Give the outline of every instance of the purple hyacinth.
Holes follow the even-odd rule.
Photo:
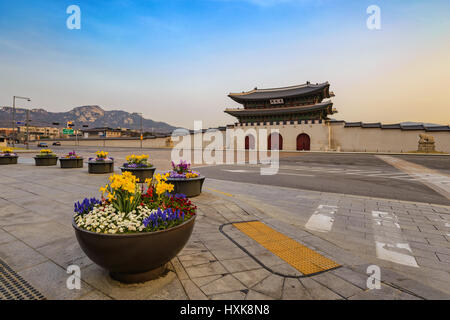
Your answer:
[[[101,201],[95,198],[86,198],[80,203],[79,201],[75,203],[74,204],[74,212],[78,214],[76,215],[83,215],[88,213],[93,209],[95,205],[101,204]]]
[[[180,212],[180,210],[179,209],[175,211],[171,208],[168,208],[162,211],[159,207],[156,212],[151,213],[149,217],[145,218],[143,221],[143,225],[146,227],[157,228],[161,225],[167,226],[168,224],[177,220],[179,220],[183,221],[184,219],[184,213]]]

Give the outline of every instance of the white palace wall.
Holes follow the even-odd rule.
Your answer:
[[[390,129],[373,128],[351,127],[346,127],[344,122],[327,123],[311,120],[306,122],[290,124],[267,125],[262,123],[256,125],[250,126],[238,124],[235,128],[250,129],[256,129],[260,128],[271,129],[278,129],[283,139],[283,150],[288,151],[295,151],[297,148],[296,140],[298,135],[304,133],[309,134],[311,151],[331,151],[354,152],[379,152],[396,153],[417,151],[419,138],[419,134],[423,133],[433,136],[435,140],[436,151],[450,153],[450,131],[437,131]]]
[[[437,151],[450,153],[450,131],[439,131],[435,132],[420,130],[385,129],[377,128],[345,127],[345,122],[334,122],[329,124],[324,122],[310,120],[298,123],[297,121],[287,124],[277,124],[262,123],[251,125],[236,124],[233,129],[241,129],[246,133],[254,133],[261,129],[267,129],[268,135],[272,129],[278,129],[283,139],[283,151],[297,151],[296,139],[299,134],[306,133],[310,138],[310,145],[311,151],[371,152],[378,152],[397,153],[414,151],[418,150],[419,133],[425,133],[434,137]],[[170,144],[170,137],[143,140],[143,148],[170,148],[174,146],[178,148],[192,148],[200,146],[207,148],[211,143],[204,134],[192,134],[187,137],[182,138]],[[112,147],[121,147],[140,148],[140,141],[136,139],[81,139],[78,143],[81,146]],[[75,145],[75,140],[57,140],[64,146]],[[215,133],[226,143],[226,134],[224,130]],[[226,148],[233,148],[228,141]],[[52,141],[46,140],[50,147]],[[198,143],[193,144],[196,138]],[[243,140],[240,146],[244,147]],[[234,148],[238,148],[236,143]]]

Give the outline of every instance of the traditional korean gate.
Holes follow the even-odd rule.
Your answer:
[[[303,133],[297,136],[297,150],[301,151],[304,150],[310,150],[310,138],[307,134]]]
[[[254,150],[255,148],[255,137],[252,135],[247,135],[245,138],[245,149],[248,150]]]
[[[278,133],[274,132],[276,133],[271,133],[268,137],[268,150],[282,150],[283,148],[283,140],[282,136]],[[272,146],[272,135],[273,137],[274,144]]]

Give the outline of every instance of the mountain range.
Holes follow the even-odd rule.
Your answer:
[[[125,128],[139,130],[141,126],[141,116],[137,113],[130,113],[125,111],[117,110],[107,111],[96,105],[90,105],[77,107],[67,112],[49,112],[43,109],[30,109],[30,126],[52,126],[52,123],[58,122],[61,126],[65,126],[68,121],[74,121],[76,128],[82,128],[83,125],[87,125],[90,128],[102,127],[119,128]],[[161,133],[169,133],[177,128],[164,122],[159,122],[143,118],[142,123],[143,131],[151,131]],[[12,107],[0,107],[0,127],[10,127],[12,122]],[[26,122],[26,109],[16,108],[16,113],[15,118],[17,122]]]

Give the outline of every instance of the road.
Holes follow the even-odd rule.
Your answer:
[[[307,153],[294,156],[280,158],[280,164],[278,174],[271,176],[264,176],[260,174],[261,165],[222,165],[199,168],[200,172],[210,178],[239,182],[287,187],[315,191],[365,196],[398,200],[450,205],[450,199],[426,184],[428,178],[406,173],[396,168],[376,155],[366,154],[332,154]],[[434,181],[441,183],[450,187],[450,156],[420,156],[412,155],[410,156],[390,156],[395,158],[402,159],[431,169],[438,170],[439,176],[433,177]]]

